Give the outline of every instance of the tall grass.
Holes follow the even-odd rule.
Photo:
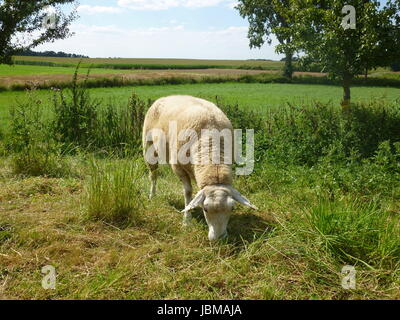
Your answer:
[[[54,94],[53,102],[54,114],[54,129],[55,137],[68,149],[72,146],[82,148],[91,151],[98,151],[105,152],[117,155],[137,154],[141,152],[141,132],[143,125],[145,114],[151,102],[151,101],[146,102],[139,99],[137,95],[133,94],[126,105],[122,107],[111,102],[106,107],[104,102],[91,97],[87,84],[88,79],[82,83],[79,83],[77,78],[78,68],[74,76],[72,88],[65,93],[63,90],[59,91]]]
[[[356,104],[345,110],[332,105],[315,102],[313,106],[296,106],[290,105],[285,108],[271,110],[264,116],[242,109],[237,106],[229,106],[218,100],[219,105],[225,112],[231,120],[235,128],[250,129],[255,129],[255,169],[257,175],[263,176],[274,167],[278,168],[277,175],[284,177],[289,176],[291,180],[303,181],[303,185],[311,185],[322,189],[325,195],[333,199],[341,194],[346,193],[358,195],[368,195],[381,194],[389,197],[400,198],[400,107],[397,102],[385,103],[377,101],[367,104]],[[266,177],[267,181],[256,179],[261,187],[268,188],[272,178]]]
[[[267,145],[261,152],[265,152],[276,161],[282,160],[287,163],[311,166],[317,164],[325,156],[336,157],[336,161],[356,158],[363,159],[372,157],[384,141],[390,141],[392,148],[394,142],[400,141],[400,108],[396,101],[392,104],[376,101],[369,104],[355,104],[350,108],[345,110],[326,104],[315,102],[313,106],[296,106],[290,105],[286,108],[271,111],[265,122],[266,133],[263,138]]]
[[[379,268],[396,268],[400,262],[400,244],[399,221],[392,218],[389,212],[381,209],[379,204],[372,202],[366,203],[359,200],[355,200],[345,203],[339,201],[331,202],[322,200],[317,204],[309,209],[307,213],[307,219],[303,220],[302,224],[308,224],[312,237],[340,261],[344,263],[351,263],[355,264],[362,263]],[[305,234],[306,237],[310,237],[310,234]]]
[[[54,94],[53,103],[55,116],[54,123],[54,129],[59,141],[68,145],[75,143],[81,146],[87,147],[94,141],[93,133],[96,129],[97,121],[97,112],[100,102],[91,98],[88,91],[85,87],[85,82],[78,84],[78,67],[73,75],[72,87],[66,96],[62,90],[58,94]]]
[[[143,184],[143,173],[145,169],[144,164],[138,160],[123,160],[116,162],[109,162],[93,161],[90,172],[90,176],[86,185],[85,200],[87,219],[104,221],[122,227],[138,224],[142,221],[142,214],[145,207],[145,199]]]
[[[66,175],[69,171],[67,163],[61,156],[61,150],[60,146],[52,134],[50,122],[44,111],[43,105],[43,101],[38,98],[34,92],[27,92],[29,97],[26,103],[19,104],[11,110],[11,131],[5,140],[6,148],[12,155],[12,163],[13,171],[17,174],[36,176],[44,175],[57,177]]]

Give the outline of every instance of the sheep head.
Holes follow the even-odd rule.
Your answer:
[[[249,200],[240,194],[237,190],[230,186],[218,185],[213,186],[208,186],[198,192],[198,193],[188,206],[182,212],[188,212],[197,207],[202,207],[209,229],[208,237],[211,242],[227,236],[227,227],[235,202],[235,201],[256,210],[258,208],[251,204]]]

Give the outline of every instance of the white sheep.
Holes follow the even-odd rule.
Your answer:
[[[150,198],[154,197],[156,193],[157,171],[159,163],[149,161],[149,149],[160,159],[164,155],[166,162],[170,164],[173,170],[183,183],[185,200],[184,223],[188,224],[192,218],[190,211],[197,207],[202,207],[209,229],[209,240],[214,241],[227,235],[227,226],[235,201],[253,209],[257,209],[248,200],[232,187],[232,162],[228,164],[223,160],[226,150],[221,145],[221,140],[218,141],[219,146],[211,145],[209,150],[200,147],[205,142],[204,146],[208,145],[210,140],[201,133],[208,130],[228,131],[233,137],[233,128],[231,122],[221,110],[214,104],[205,100],[189,96],[172,96],[158,99],[150,108],[145,118],[143,136],[145,156],[150,170],[150,178],[152,184]],[[174,150],[181,150],[188,145],[190,133],[194,134],[199,138],[191,147],[187,153],[193,161],[187,162],[178,157],[176,162],[170,161]],[[174,124],[178,133],[183,132],[189,133],[182,141],[169,135],[171,131],[171,124]],[[200,190],[193,200],[191,179],[195,180]],[[215,150],[219,152],[220,165],[211,160]],[[162,147],[164,141],[166,147]]]

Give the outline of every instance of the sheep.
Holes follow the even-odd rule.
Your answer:
[[[233,188],[232,162],[211,161],[211,151],[220,150],[217,161],[225,157],[225,153],[231,154],[231,150],[221,149],[220,139],[217,146],[213,145],[209,146],[209,137],[204,137],[205,130],[224,131],[233,136],[233,127],[226,115],[214,104],[208,101],[190,96],[169,96],[157,100],[150,108],[145,118],[143,132],[143,144],[145,157],[150,173],[151,186],[150,199],[156,195],[157,173],[160,157],[164,156],[164,164],[169,163],[173,171],[180,179],[183,185],[185,202],[185,208],[182,212],[184,216],[184,224],[189,225],[192,218],[190,211],[201,206],[209,229],[208,239],[214,241],[227,236],[227,227],[234,205],[235,201],[256,210],[257,208],[245,197]],[[188,149],[187,145],[189,137],[194,135],[201,139],[195,140],[188,151],[183,153],[192,161],[184,161],[179,158],[172,161],[174,150]],[[176,132],[184,132],[187,139],[181,140],[166,134],[171,132],[174,123]],[[196,180],[199,191],[192,200],[192,180]],[[158,161],[149,161],[149,154],[153,154]]]

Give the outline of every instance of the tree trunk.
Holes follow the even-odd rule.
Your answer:
[[[347,74],[343,78],[343,87],[344,93],[343,97],[342,106],[348,106],[350,105],[351,97],[351,88],[352,76]]]
[[[291,80],[292,80],[293,76],[293,53],[291,52],[286,52],[286,57],[285,62],[284,71],[283,75],[287,78]]]

